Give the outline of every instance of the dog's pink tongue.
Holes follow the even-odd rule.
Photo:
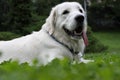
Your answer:
[[[88,39],[87,36],[85,32],[83,32],[82,36],[85,44],[87,47],[88,43]]]

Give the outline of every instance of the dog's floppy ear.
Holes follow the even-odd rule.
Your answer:
[[[46,20],[46,26],[45,26],[47,31],[48,31],[51,36],[54,32],[55,24],[56,11],[55,7],[54,9],[53,7],[52,9],[49,16]]]

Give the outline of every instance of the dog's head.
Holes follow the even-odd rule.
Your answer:
[[[51,12],[49,17],[47,18],[46,23],[49,23],[49,33],[51,34],[55,32],[59,32],[59,34],[61,33],[73,38],[74,39],[80,39],[82,35],[83,31],[86,31],[85,20],[86,20],[85,17],[85,13],[82,7],[79,3],[75,2],[65,2],[63,3],[58,5],[53,8]]]

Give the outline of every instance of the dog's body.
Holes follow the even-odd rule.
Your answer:
[[[32,64],[32,61],[36,59],[37,59],[41,62],[40,63],[46,64],[55,58],[61,58],[65,57],[65,56],[70,58],[72,61],[72,54],[68,51],[70,50],[65,49],[65,47],[57,42],[52,38],[51,38],[49,34],[43,30],[38,31],[40,32],[35,32],[30,35],[28,35],[24,37],[19,38],[9,41],[1,41],[0,44],[0,48],[1,54],[0,59],[1,63],[2,61],[6,61],[11,59],[20,61],[20,63],[28,62],[28,63]]]
[[[32,34],[18,38],[8,41],[1,41],[0,44],[0,51],[1,53],[0,58],[0,62],[6,61],[11,59],[13,60],[17,60],[21,63],[27,62],[31,64],[32,64],[32,61],[36,59],[40,62],[38,63],[44,64],[44,65],[56,58],[62,59],[65,57],[69,58],[71,61],[74,60],[75,60],[86,63],[90,61],[88,60],[84,60],[82,57],[83,51],[84,53],[85,44],[87,44],[86,40],[86,36],[83,34],[85,34],[87,29],[86,26],[85,13],[83,9],[79,3],[75,2],[66,2],[61,4],[60,4],[53,8],[50,15],[47,19],[45,24],[43,25],[41,30],[37,32],[33,32]],[[76,53],[77,52],[79,53]]]

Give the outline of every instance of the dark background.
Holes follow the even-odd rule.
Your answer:
[[[55,5],[65,1],[75,1],[80,2],[83,6],[83,0],[0,0],[0,31],[10,31],[19,33],[24,32],[23,34],[27,33],[27,31],[25,31],[25,28],[28,27],[32,22],[32,24],[38,21],[36,17],[38,16],[41,18],[44,18],[39,16],[47,16],[48,16],[49,13],[52,7],[55,6]],[[87,7],[88,15],[88,23],[91,28],[92,26],[92,30],[96,31],[101,30],[112,30],[114,29],[119,30],[120,28],[120,4],[119,6],[120,0],[88,0],[92,2],[90,4],[89,2]]]

